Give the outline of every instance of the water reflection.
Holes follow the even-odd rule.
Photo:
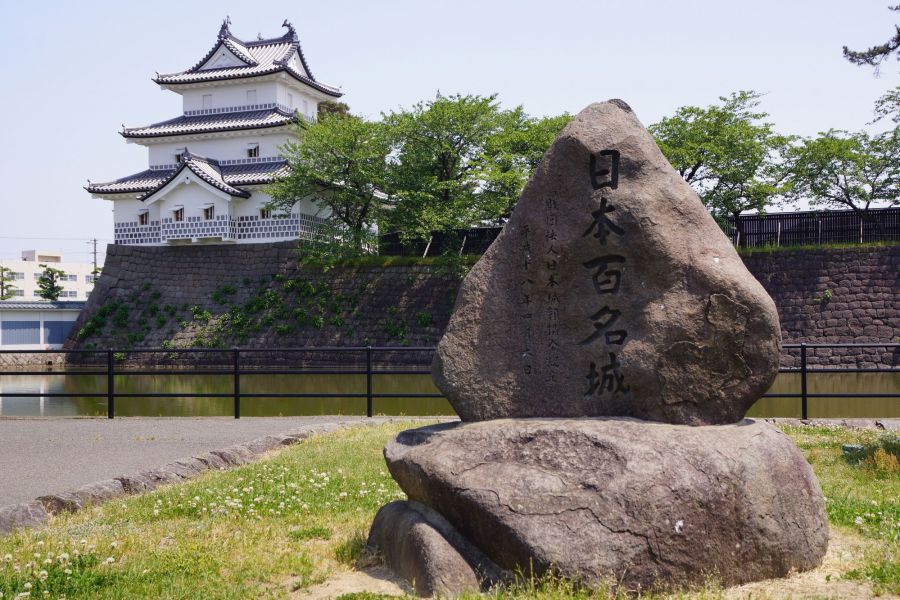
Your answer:
[[[350,395],[366,393],[365,375],[245,375],[241,376],[242,392],[263,394],[298,393],[334,394],[338,397],[316,398],[289,398],[267,397],[241,399],[241,411],[244,416],[296,416],[334,414],[365,415],[366,399]],[[190,393],[231,395],[232,378],[230,374],[217,375],[117,375],[115,382],[116,392],[125,394],[162,393],[185,394],[179,397],[159,398],[137,397],[116,399],[116,416],[229,416],[233,414],[233,398],[191,398]],[[67,393],[66,398],[0,396],[0,416],[102,416],[106,414],[106,399],[82,396],[87,393],[106,392],[106,376],[49,374],[37,376],[0,375],[0,393]],[[809,393],[900,393],[900,372],[892,373],[832,373],[811,375],[808,380]],[[809,415],[813,418],[900,418],[900,398],[849,398],[809,399]],[[410,398],[378,398],[374,400],[374,413],[390,415],[454,415],[453,409],[445,399],[414,397]],[[374,375],[373,390],[376,394],[425,394],[437,392],[429,375]],[[767,398],[759,400],[749,411],[748,416],[765,417],[800,417],[800,398]],[[774,393],[800,393],[800,374],[780,374],[770,391]]]

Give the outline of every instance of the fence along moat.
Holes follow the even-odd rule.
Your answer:
[[[271,349],[171,349],[50,351],[46,353],[79,354],[79,365],[58,369],[0,370],[0,416],[235,416],[258,416],[336,414],[453,415],[453,409],[431,382],[429,365],[433,347],[366,347]],[[886,349],[900,354],[900,343],[876,344],[784,344],[785,349],[800,351],[800,367],[782,368],[774,384],[747,415],[758,417],[836,418],[900,418],[900,368],[896,366],[868,368],[830,368],[809,366],[808,355],[821,348]],[[297,366],[266,367],[253,358],[275,353],[307,357]],[[127,364],[130,356],[159,354],[166,363],[154,368]],[[404,364],[404,358],[415,358],[412,364]]]

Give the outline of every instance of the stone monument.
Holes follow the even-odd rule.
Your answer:
[[[499,237],[466,277],[432,367],[433,377],[464,423],[403,431],[384,448],[389,469],[411,501],[391,503],[378,514],[368,539],[395,571],[414,582],[420,595],[453,594],[487,588],[515,571],[553,572],[591,586],[609,578],[630,589],[698,583],[712,576],[728,585],[784,575],[819,565],[829,539],[823,496],[809,465],[788,438],[764,422],[741,419],[778,374],[780,331],[773,301],[747,270],[698,197],[668,163],[626,103],[614,100],[588,106],[566,127],[548,151]]]

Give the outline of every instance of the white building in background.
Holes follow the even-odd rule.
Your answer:
[[[56,302],[7,300],[0,302],[0,350],[27,350],[58,349],[62,347],[80,312],[86,304],[84,301],[60,301]]]
[[[58,300],[67,301],[86,300],[93,289],[95,280],[93,263],[77,263],[64,261],[61,253],[56,251],[28,250],[21,253],[21,260],[7,259],[0,259],[0,266],[9,269],[12,279],[9,283],[15,288],[11,300],[24,301],[41,301],[38,284],[38,280],[44,269],[44,265],[63,271],[65,274],[60,281],[63,291]]]
[[[265,208],[270,199],[263,187],[286,173],[286,162],[279,154],[280,147],[297,136],[293,128],[298,119],[315,120],[319,102],[338,98],[343,94],[336,88],[320,83],[314,78],[301,49],[295,29],[285,20],[286,34],[277,38],[243,41],[230,34],[230,21],[226,19],[211,50],[190,69],[177,73],[158,75],[154,80],[160,86],[183,96],[183,114],[176,118],[143,127],[124,128],[121,134],[127,141],[148,147],[149,169],[105,184],[90,182],[86,188],[94,197],[113,200],[116,244],[162,245],[200,243],[254,243],[284,240],[313,235],[325,216],[313,198],[300,200],[287,215],[274,214]]]

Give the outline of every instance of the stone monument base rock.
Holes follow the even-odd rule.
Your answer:
[[[402,432],[384,448],[391,473],[412,502],[387,505],[375,522],[369,542],[383,551],[388,565],[406,577],[424,578],[422,563],[459,566],[458,583],[431,583],[419,593],[459,593],[473,588],[473,575],[481,579],[500,570],[559,574],[590,586],[611,579],[630,589],[696,584],[713,577],[728,586],[815,568],[826,552],[828,531],[823,495],[808,463],[786,435],[766,423],[748,420],[733,425],[692,427],[618,418],[580,419],[510,419],[432,426]]]

